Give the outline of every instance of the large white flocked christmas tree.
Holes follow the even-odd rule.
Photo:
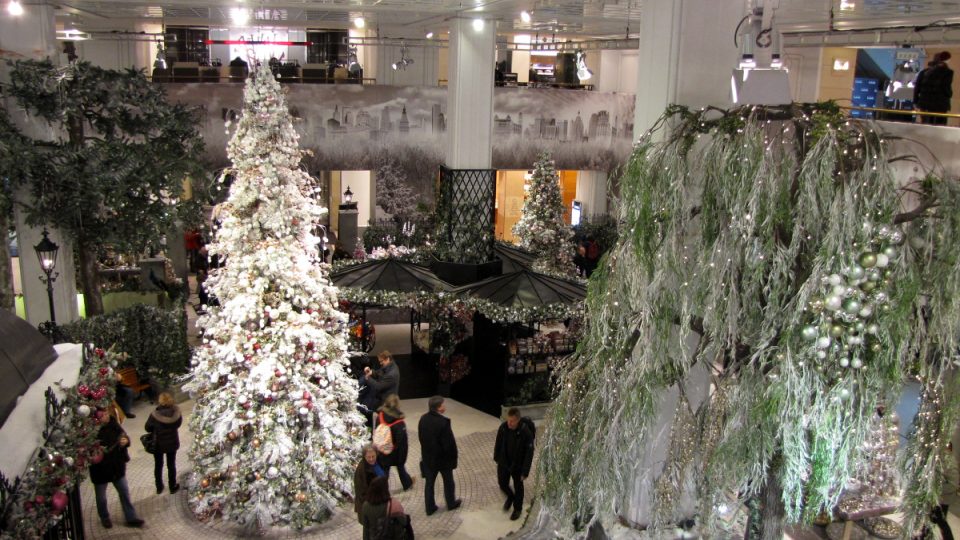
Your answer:
[[[520,220],[514,225],[513,232],[519,239],[519,246],[535,254],[536,258],[533,264],[533,269],[545,273],[572,276],[576,274],[576,269],[573,263],[573,232],[563,219],[564,210],[557,171],[549,154],[544,153],[540,155],[534,166]]]
[[[355,410],[356,384],[347,374],[345,315],[337,310],[337,294],[316,258],[318,238],[310,231],[325,210],[308,197],[313,180],[299,168],[301,152],[280,86],[267,68],[251,76],[245,88],[243,114],[228,148],[234,179],[228,200],[217,210],[221,223],[209,252],[226,263],[212,274],[205,284],[221,303],[197,322],[204,331],[202,344],[194,354],[192,372],[186,388],[197,400],[190,423],[195,439],[189,453],[194,465],[189,487],[191,508],[200,519],[219,515],[251,528],[286,526],[301,528],[326,519],[337,505],[352,493],[352,474],[365,432],[363,420]]]

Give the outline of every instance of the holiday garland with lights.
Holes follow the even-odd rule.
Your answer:
[[[649,132],[638,144],[621,181],[620,237],[590,281],[583,341],[560,381],[561,392],[544,430],[539,476],[545,514],[575,517],[561,526],[588,525],[593,519],[637,523],[657,531],[693,517],[703,536],[724,530],[729,509],[756,507],[748,537],[782,538],[785,523],[806,522],[835,507],[847,482],[857,474],[878,402],[895,403],[907,377],[918,377],[924,388],[912,438],[906,442],[899,473],[905,487],[902,509],[906,531],[919,530],[939,496],[950,431],[958,417],[955,376],[948,368],[960,334],[960,246],[951,233],[960,225],[960,190],[930,170],[920,179],[895,178],[887,137],[870,124],[844,120],[832,103],[802,106],[693,111],[671,106],[661,122],[674,128],[656,143]],[[665,452],[665,461],[638,468],[654,448]]]
[[[557,274],[565,276],[576,276],[576,269],[573,263],[573,231],[563,220],[564,209],[559,183],[559,177],[549,153],[540,155],[534,167],[528,193],[523,206],[521,218],[513,227],[513,232],[519,239],[519,246],[535,254],[533,269],[549,274]]]
[[[98,348],[89,352],[85,346],[77,386],[68,388],[60,387],[64,398],[59,399],[51,387],[46,390],[46,418],[42,442],[23,475],[11,482],[1,475],[4,506],[0,510],[1,539],[41,537],[60,520],[69,500],[69,491],[87,478],[89,465],[100,461],[104,455],[97,438],[101,424],[99,418],[104,415],[114,398],[116,354]]]
[[[313,180],[299,168],[301,152],[281,88],[268,69],[262,69],[249,79],[244,90],[244,111],[228,149],[234,179],[228,200],[217,210],[222,223],[210,248],[226,265],[212,272],[206,286],[221,302],[197,321],[204,330],[203,342],[194,355],[192,372],[185,387],[197,402],[190,421],[195,438],[189,453],[194,466],[189,485],[191,508],[199,518],[222,516],[252,529],[286,525],[299,529],[328,518],[337,505],[351,497],[356,457],[366,435],[363,419],[355,411],[357,385],[348,375],[346,315],[338,310],[337,294],[316,257],[319,240],[311,231],[324,212],[309,196]]]

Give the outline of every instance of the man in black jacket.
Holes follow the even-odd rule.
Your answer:
[[[388,351],[384,350],[378,354],[378,360],[381,368],[373,372],[370,367],[364,367],[364,373],[365,381],[376,398],[376,404],[369,408],[375,410],[382,406],[387,395],[394,394],[399,395],[399,389],[400,375],[399,370],[393,359],[392,354]]]
[[[435,500],[434,489],[437,474],[443,477],[445,502],[449,511],[461,507],[462,501],[455,498],[455,489],[453,470],[457,468],[458,458],[458,450],[451,426],[451,420],[442,415],[446,412],[443,397],[435,396],[428,400],[429,411],[420,418],[418,432],[422,455],[421,470],[424,479],[425,513],[430,516],[438,510]]]
[[[945,113],[949,112],[952,95],[953,72],[946,63],[951,57],[949,51],[943,51],[934,55],[927,68],[920,72],[915,82],[914,97],[914,104],[919,110],[927,112]],[[947,117],[936,117],[924,116],[922,120],[924,124],[941,125],[946,125]]]
[[[508,496],[502,509],[508,510],[512,505],[514,509],[510,517],[511,521],[519,518],[522,510],[524,494],[523,482],[529,474],[532,462],[534,450],[534,435],[527,426],[522,423],[519,410],[514,406],[508,410],[506,421],[501,424],[497,434],[494,453],[494,460],[497,464],[497,476],[500,489]],[[509,488],[511,478],[513,482],[513,489]]]

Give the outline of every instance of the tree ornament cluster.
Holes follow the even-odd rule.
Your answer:
[[[299,168],[301,153],[281,89],[269,69],[261,69],[248,80],[244,93],[244,110],[227,150],[234,166],[225,173],[234,177],[227,201],[217,210],[222,223],[209,250],[226,263],[211,273],[206,285],[221,302],[197,321],[204,330],[203,342],[194,355],[187,388],[197,400],[190,424],[196,438],[189,452],[195,466],[189,484],[193,512],[202,519],[221,516],[253,529],[284,525],[299,528],[327,519],[338,504],[351,496],[354,461],[367,431],[355,407],[358,389],[348,374],[346,315],[338,310],[337,289],[331,285],[318,258],[319,238],[313,234],[317,220],[327,211],[312,200],[313,180]]]
[[[903,242],[903,233],[888,226],[882,226],[876,229],[868,222],[861,226],[865,235],[872,235],[865,250],[839,272],[824,276],[821,281],[826,289],[822,296],[810,301],[809,308],[816,318],[816,322],[801,329],[803,337],[811,343],[818,361],[830,361],[842,368],[861,369],[870,354],[878,352],[882,346],[877,336],[880,329],[878,321],[882,315],[890,311],[892,264],[896,263],[898,255],[897,247]]]

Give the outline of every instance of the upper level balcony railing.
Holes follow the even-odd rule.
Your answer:
[[[249,68],[241,66],[202,66],[194,62],[176,62],[171,69],[154,69],[151,76],[153,82],[161,83],[230,82],[243,83],[249,75]],[[294,64],[282,64],[272,67],[281,83],[349,84],[376,84],[376,79],[362,77],[362,73],[355,75],[349,73],[345,67],[330,68],[320,64],[308,64],[301,66]]]

